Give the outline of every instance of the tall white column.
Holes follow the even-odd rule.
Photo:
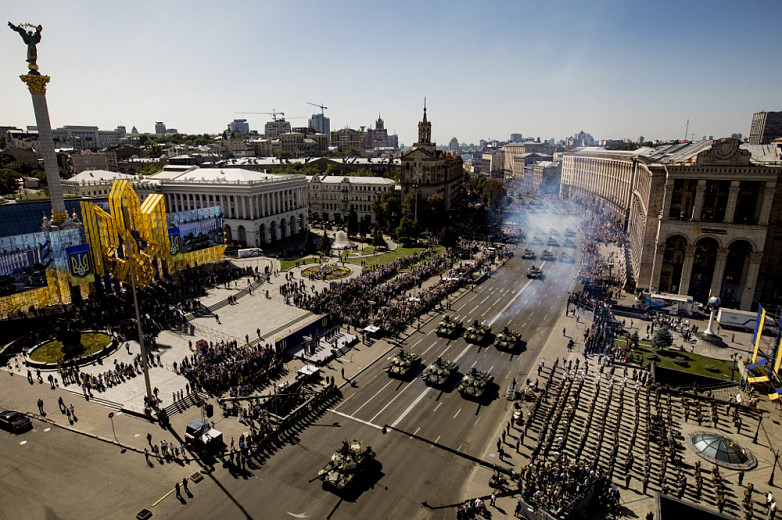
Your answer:
[[[688,295],[689,288],[692,272],[696,247],[695,245],[687,245],[685,248],[685,254],[679,286],[678,294],[683,295]]]
[[[39,137],[38,142],[39,152],[43,159],[52,209],[52,226],[61,229],[76,227],[74,223],[70,221],[64,203],[63,191],[56,159],[46,97],[46,87],[51,77],[42,75],[37,74],[28,74],[20,76],[21,80],[26,84],[31,94]]]
[[[768,181],[764,186],[763,195],[759,220],[759,225],[768,225],[774,196],[776,187],[776,181]]]
[[[724,248],[720,248],[717,252],[715,265],[712,278],[711,287],[711,292],[712,296],[720,296],[720,292],[722,287],[725,267],[728,254],[728,249]]]
[[[726,223],[732,223],[734,220],[737,201],[740,188],[740,181],[734,180],[731,183],[729,190],[729,194],[726,206],[724,221]]]
[[[701,220],[701,215],[703,203],[704,196],[706,187],[706,180],[699,180],[697,183],[695,197],[691,219],[696,221]]]

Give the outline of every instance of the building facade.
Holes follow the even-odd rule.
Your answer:
[[[396,184],[394,180],[382,177],[342,176],[331,176],[322,175],[309,177],[308,190],[308,201],[309,211],[312,219],[320,219],[339,223],[346,222],[351,210],[356,211],[359,222],[366,220],[373,224],[377,221],[372,211],[372,202],[379,200],[384,192],[393,190]]]
[[[462,192],[465,173],[462,160],[460,156],[437,149],[431,137],[431,123],[427,120],[426,107],[424,106],[423,120],[418,124],[418,140],[411,149],[404,152],[401,157],[401,186],[403,199],[412,190],[420,192],[426,198],[436,195],[441,195],[444,199],[447,210],[456,206]]]
[[[308,228],[307,181],[304,175],[268,174],[237,168],[191,168],[184,172],[169,173],[164,171],[150,177],[157,182],[155,192],[163,195],[170,211],[181,211],[220,206],[223,210],[226,239],[242,245],[260,247],[295,235]]]
[[[749,144],[761,145],[762,144],[769,144],[776,139],[782,137],[782,112],[757,112],[753,116],[749,138]]]
[[[84,150],[77,153],[70,154],[69,158],[70,168],[73,173],[79,173],[88,170],[99,170],[118,171],[118,163],[116,153],[111,151],[93,152]]]
[[[756,302],[778,302],[782,296],[780,261],[782,257],[782,190],[779,183],[782,166],[779,147],[743,145],[736,139],[725,139],[678,144],[657,148],[642,148],[633,152],[611,152],[592,149],[563,154],[560,197],[573,199],[611,216],[624,227],[631,273],[638,287],[693,296],[697,301],[705,302],[711,294],[719,296],[725,306],[750,310]]]

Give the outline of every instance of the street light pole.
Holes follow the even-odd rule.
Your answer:
[[[773,464],[771,473],[769,478],[768,483],[769,486],[773,486],[775,471],[779,457],[779,450],[776,450],[774,454],[775,455],[774,464]]]
[[[126,252],[125,256],[130,265],[131,285],[140,347],[143,373],[144,375],[147,397],[150,408],[155,409],[155,404],[154,397],[151,388],[147,356],[144,339],[136,290],[133,259]],[[128,227],[128,220],[126,211],[123,205],[122,209],[125,231],[125,244],[123,244],[123,250],[127,245],[127,240],[136,240],[132,236]]]
[[[757,428],[753,439],[753,443],[756,444],[757,444],[758,437],[760,428],[762,423],[763,417],[762,413],[761,413]]]

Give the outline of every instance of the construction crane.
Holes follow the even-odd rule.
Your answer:
[[[273,108],[271,112],[252,112],[248,111],[242,112],[235,112],[235,114],[245,115],[248,114],[254,114],[256,115],[261,114],[272,115],[274,121],[278,121],[277,116],[282,116],[284,117],[280,117],[280,120],[285,120],[284,116],[284,112],[275,111],[277,110]]]
[[[315,106],[321,109],[321,114],[323,118],[324,116],[324,110],[329,108],[322,104],[318,104],[310,102],[307,102],[307,104],[309,104],[313,106]]]

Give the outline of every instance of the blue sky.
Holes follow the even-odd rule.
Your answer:
[[[363,1],[150,1],[122,2],[38,0],[14,3],[4,9],[6,21],[43,24],[43,38],[38,47],[40,71],[53,77],[47,94],[52,126],[86,124],[108,129],[121,125],[151,132],[157,119],[186,133],[220,132],[240,112],[284,111],[294,126],[306,126],[306,117],[319,110],[306,102],[324,103],[333,128],[373,125],[378,112],[405,145],[414,141],[425,95],[436,142],[445,144],[454,136],[467,143],[489,138],[507,139],[512,131],[531,136],[563,138],[584,129],[597,138],[683,138],[687,119],[696,138],[748,132],[753,111],[782,109],[782,39],[779,35],[782,1],[528,1],[488,2],[434,1],[371,2]],[[26,71],[25,47],[19,36],[6,27],[0,35],[0,94],[4,102],[0,125],[34,125],[31,101],[18,76]],[[267,115],[247,115],[252,128],[262,130]]]

